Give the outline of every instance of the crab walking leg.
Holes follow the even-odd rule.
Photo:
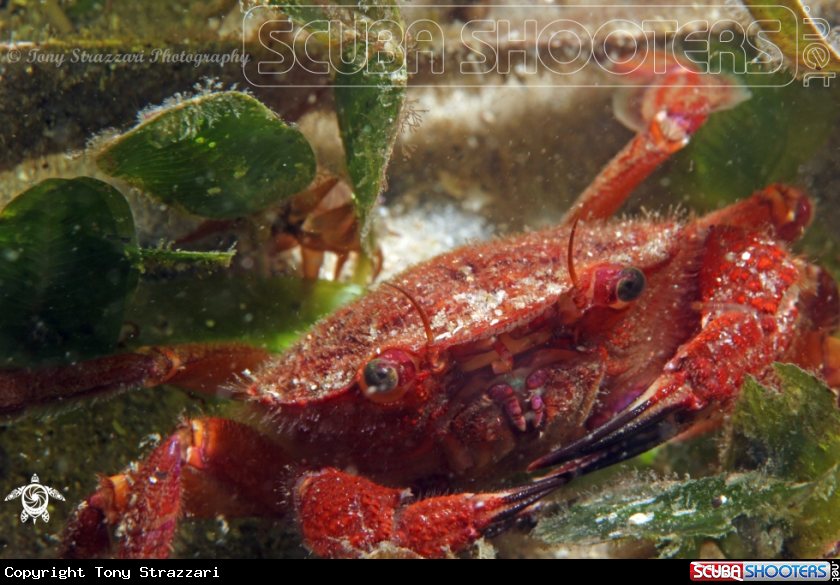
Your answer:
[[[110,528],[114,528],[118,545],[117,556],[124,558],[164,558],[168,556],[178,518],[182,516],[215,517],[220,515],[232,517],[257,516],[280,517],[285,514],[288,502],[284,487],[290,480],[286,466],[293,462],[282,449],[251,427],[227,419],[209,418],[185,423],[144,461],[115,476],[101,478],[98,490],[81,504],[71,517],[63,537],[60,554],[64,558],[89,558],[110,554]]]
[[[565,484],[569,478],[558,476],[498,493],[468,494],[434,497],[414,502],[410,491],[384,487],[363,478],[347,474],[332,468],[326,468],[302,474],[294,488],[295,506],[307,546],[315,553],[325,557],[363,557],[381,550],[390,555],[441,558],[463,550],[474,543],[489,528],[514,518],[538,500]]]
[[[28,409],[101,394],[113,393],[134,388],[170,384],[184,389],[214,394],[221,385],[234,382],[236,375],[248,370],[252,371],[268,358],[268,353],[260,349],[242,345],[220,344],[188,344],[176,346],[153,346],[141,348],[132,353],[100,358],[71,365],[40,369],[0,370],[0,419],[18,417]]]
[[[619,209],[635,188],[663,162],[688,143],[690,135],[673,123],[664,111],[651,122],[647,131],[640,133],[615,156],[578,198],[575,204],[563,219],[562,224],[570,225],[578,214],[581,220],[608,219]]]
[[[705,75],[687,69],[672,62],[667,73],[656,77],[649,69],[649,80],[656,83],[638,95],[630,94],[628,99],[638,111],[633,112],[634,121],[624,121],[638,131],[637,136],[613,158],[580,196],[560,223],[570,226],[576,218],[583,220],[605,219],[614,215],[636,187],[664,161],[688,144],[691,137],[713,112],[733,107],[749,97],[749,92],[718,75]]]

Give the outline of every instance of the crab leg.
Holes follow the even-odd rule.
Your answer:
[[[110,555],[110,528],[115,528],[114,532],[119,545],[117,556],[124,558],[167,558],[178,518],[184,515],[202,517],[283,516],[288,506],[283,487],[289,476],[286,466],[293,462],[284,451],[257,431],[245,425],[225,419],[209,418],[184,423],[171,437],[158,446],[146,460],[115,476],[101,478],[98,491],[81,503],[71,517],[62,540],[60,556],[64,558],[86,558]]]
[[[188,344],[177,346],[157,346],[143,347],[132,353],[101,358],[72,365],[38,369],[0,370],[0,418],[14,418],[20,416],[28,409],[96,395],[114,393],[133,388],[170,384],[184,389],[214,394],[220,385],[234,382],[236,374],[258,367],[269,355],[263,350],[245,345],[220,344],[216,345]]]
[[[567,483],[568,477],[556,476],[521,487],[496,493],[472,494],[432,497],[414,503],[410,491],[379,486],[371,481],[330,468],[303,474],[298,480],[294,489],[296,507],[307,546],[317,554],[327,557],[364,557],[380,550],[390,555],[442,558],[460,551],[471,545],[487,531],[516,517],[541,498]]]
[[[775,184],[756,192],[751,197],[733,204],[719,211],[713,212],[702,218],[700,225],[707,227],[722,225],[745,227],[754,231],[771,230],[775,238],[790,242],[796,241],[804,232],[813,217],[813,206],[805,193],[796,188],[781,184]]]
[[[120,475],[101,478],[98,490],[76,509],[63,536],[60,554],[63,558],[86,558],[111,555],[111,530],[117,541],[116,555],[121,558],[166,558],[180,516],[213,517],[220,515],[231,517],[256,516],[283,517],[291,504],[290,491],[308,547],[321,556],[364,556],[387,544],[422,557],[442,557],[468,547],[485,532],[516,518],[536,501],[568,482],[570,477],[559,475],[518,488],[495,493],[435,497],[414,502],[409,490],[382,487],[370,481],[330,468],[301,473],[296,481],[288,467],[294,462],[281,448],[253,428],[226,419],[210,418],[185,423],[143,462],[133,465]]]
[[[640,133],[615,156],[578,198],[576,204],[560,223],[568,225],[574,221],[574,214],[580,213],[581,220],[605,219],[614,215],[636,187],[662,163],[688,143],[690,135],[686,129],[680,128],[663,110],[651,123],[647,130]]]
[[[713,112],[733,107],[749,97],[749,92],[718,75],[701,74],[658,53],[658,59],[667,63],[667,72],[658,76],[648,64],[642,64],[633,75],[652,86],[640,91],[629,91],[622,94],[626,102],[617,104],[616,113],[625,124],[638,131],[638,135],[614,157],[580,196],[561,223],[569,226],[578,216],[581,220],[604,219],[610,217],[619,209],[635,188],[663,162],[673,154],[687,145],[691,137]]]

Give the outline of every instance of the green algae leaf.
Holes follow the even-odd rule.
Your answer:
[[[810,484],[795,485],[771,478],[760,472],[724,474],[693,480],[670,480],[654,479],[652,475],[640,475],[593,495],[586,496],[563,512],[541,520],[535,531],[536,536],[551,544],[592,544],[627,538],[648,538],[660,545],[665,556],[674,556],[685,546],[692,547],[698,538],[709,537],[718,538],[736,530],[735,519],[742,515],[757,516],[776,522],[787,519],[792,504],[812,495],[816,488]]]
[[[744,4],[765,31],[761,33],[781,50],[787,59],[796,65],[796,76],[801,76],[810,72],[840,72],[840,55],[835,47],[823,36],[830,31],[827,21],[810,17],[800,0],[781,0],[770,4],[762,0],[744,0]],[[820,21],[825,24],[821,27],[816,26]]]
[[[111,176],[119,177],[166,203],[201,216],[213,218],[231,218],[249,214],[267,208],[305,189],[314,178],[316,170],[315,156],[310,144],[298,130],[285,124],[272,112],[252,96],[239,92],[230,91],[204,94],[160,108],[136,127],[107,145],[95,158],[99,167]]]
[[[344,147],[347,167],[353,186],[355,210],[362,224],[361,238],[367,253],[372,252],[373,244],[370,234],[370,214],[384,186],[386,170],[400,126],[400,118],[404,102],[407,82],[407,65],[403,24],[398,5],[384,0],[363,1],[355,0],[338,1],[328,7],[312,6],[312,2],[284,2],[275,0],[273,4],[280,7],[297,25],[322,34],[315,35],[322,43],[330,45],[330,62],[335,72],[333,89],[341,137]]]
[[[734,109],[714,113],[698,131],[684,150],[675,155],[671,168],[680,170],[678,179],[681,190],[691,195],[693,209],[711,210],[736,201],[775,182],[795,182],[800,166],[809,160],[827,141],[840,111],[835,88],[807,87],[795,83],[782,87],[751,87],[752,97]],[[768,84],[783,84],[790,78],[783,74],[769,75]]]
[[[370,4],[378,9],[384,18],[371,25],[368,31],[366,51],[353,46],[345,55],[347,62],[340,63],[334,82],[334,94],[340,130],[345,152],[348,170],[353,184],[355,208],[362,224],[362,240],[370,245],[367,236],[370,226],[369,217],[384,184],[386,170],[400,126],[400,117],[405,98],[407,79],[406,56],[402,45],[403,25],[397,8],[375,3]],[[377,50],[378,39],[396,39]]]
[[[94,179],[82,177],[74,179],[48,179],[34,186],[11,201],[0,214],[0,365],[7,366],[44,365],[81,360],[111,352],[116,348],[128,299],[137,283],[138,273],[127,253],[137,247],[132,213],[124,197],[110,185]]]
[[[405,98],[405,64],[396,72],[389,71],[390,65],[370,64],[370,70],[382,72],[385,76],[379,77],[364,70],[350,74],[338,80],[345,85],[334,87],[334,91],[341,134],[347,158],[347,164],[354,188],[354,199],[358,216],[363,223],[363,238],[369,229],[369,215],[383,187],[386,169],[398,131],[398,121]],[[382,83],[382,86],[371,86],[370,83]]]
[[[816,378],[789,364],[775,364],[775,369],[782,383],[781,392],[770,390],[750,379],[745,384],[733,417],[733,436],[729,457],[732,465],[739,467],[763,467],[779,479],[797,482],[820,482],[823,487],[817,497],[809,499],[797,517],[787,546],[797,557],[810,558],[822,555],[828,546],[840,539],[840,494],[835,486],[840,477],[840,414],[836,394]]]
[[[134,346],[205,342],[244,342],[276,352],[283,350],[317,319],[362,294],[363,287],[335,282],[282,277],[264,278],[254,275],[216,273],[205,278],[181,278],[159,282],[144,282],[138,289],[126,318],[137,334],[130,343]]]

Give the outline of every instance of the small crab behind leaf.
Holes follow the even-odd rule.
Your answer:
[[[228,220],[206,220],[192,233],[178,240],[176,245],[185,245],[232,230],[255,241],[250,247],[259,250],[265,261],[300,245],[301,252],[301,268],[304,278],[318,279],[326,251],[337,255],[332,280],[338,280],[344,266],[352,254],[365,254],[361,242],[360,222],[354,206],[352,191],[346,182],[334,176],[322,172],[309,188],[292,197],[281,205],[252,216]],[[377,246],[373,255],[374,264],[371,279],[375,279],[382,266],[382,252]],[[261,235],[261,227],[269,227],[270,235],[267,239]]]

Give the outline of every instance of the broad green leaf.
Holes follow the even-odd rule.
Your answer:
[[[317,319],[360,295],[364,291],[361,287],[328,281],[318,281],[284,277],[264,278],[253,275],[218,273],[205,278],[183,278],[160,282],[144,282],[138,289],[126,318],[137,332],[137,336],[130,341],[132,346],[203,342],[240,341],[278,352],[284,349]]]
[[[797,76],[816,71],[825,72],[840,72],[840,55],[837,50],[821,33],[830,31],[818,29],[812,21],[813,17],[799,0],[780,0],[776,2],[767,2],[763,0],[744,0],[744,4],[753,16],[765,30],[762,34],[781,50],[786,58],[795,63]],[[823,80],[817,79],[818,84]]]
[[[362,224],[362,240],[366,250],[371,253],[373,245],[369,232],[369,215],[384,185],[385,175],[399,128],[407,81],[404,28],[398,5],[381,0],[365,1],[343,0],[328,8],[314,7],[304,2],[285,2],[274,0],[273,4],[279,6],[299,26],[315,31],[327,32],[327,20],[331,20],[328,37],[324,35],[316,36],[322,43],[331,44],[330,59],[335,72],[333,91],[348,171],[353,184],[355,210]],[[341,59],[336,59],[332,51],[341,52]],[[339,23],[344,27],[339,35]]]
[[[742,199],[750,194],[775,182],[795,182],[799,169],[827,140],[840,111],[836,89],[820,87],[803,87],[800,83],[782,87],[750,87],[752,97],[734,109],[714,113],[698,131],[684,150],[677,154],[667,168],[675,174],[681,190],[692,194],[692,208],[710,210]],[[790,78],[783,74],[775,74],[767,82],[783,84]]]
[[[137,282],[138,274],[126,252],[137,247],[132,213],[123,196],[110,185],[94,179],[82,177],[74,179],[48,179],[34,186],[11,201],[0,213],[0,359],[1,366],[43,365],[81,360],[113,351],[117,345],[128,298]]]
[[[277,118],[270,110],[250,95],[230,91],[204,94],[161,108],[136,127],[105,147],[97,156],[97,164],[107,173],[125,180],[166,203],[204,217],[227,218],[245,215],[267,208],[305,189],[315,176],[316,164],[313,150],[303,135]]]

